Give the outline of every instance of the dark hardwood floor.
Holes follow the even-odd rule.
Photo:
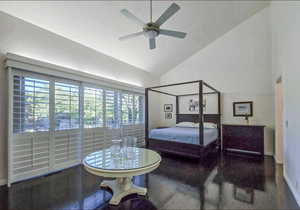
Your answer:
[[[4,186],[0,188],[0,209],[26,209],[30,210],[55,209],[63,209],[67,210],[72,209],[134,209],[138,210],[171,209],[299,209],[291,193],[283,179],[282,168],[274,164],[274,160],[270,157],[260,160],[255,158],[232,155],[221,156],[211,155],[204,163],[200,164],[197,161],[170,156],[163,155],[163,160],[161,166],[151,174],[143,176],[134,177],[134,182],[139,185],[148,187],[148,194],[146,197],[133,195],[126,197],[119,206],[109,206],[108,201],[111,196],[110,192],[99,188],[100,178],[88,173],[80,166],[74,167],[55,174],[38,178],[31,180],[13,184],[10,189]]]

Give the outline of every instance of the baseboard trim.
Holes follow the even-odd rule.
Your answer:
[[[297,192],[288,176],[287,175],[284,169],[284,178],[290,189],[292,193],[293,194],[296,201],[298,205],[299,207],[300,205],[300,196]]]
[[[283,164],[283,162],[277,160],[276,155],[273,155],[273,156],[275,160],[276,164]]]
[[[7,184],[7,180],[5,179],[0,179],[0,186],[5,185]]]
[[[274,157],[272,152],[265,152],[264,155],[267,156],[273,156]]]

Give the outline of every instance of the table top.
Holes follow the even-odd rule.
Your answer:
[[[83,160],[84,164],[88,167],[96,169],[113,171],[132,170],[145,168],[153,166],[154,164],[158,164],[161,160],[160,156],[157,152],[147,149],[134,147],[130,147],[126,149],[128,156],[122,155],[119,157],[115,157],[112,153],[110,148],[103,149],[90,154]]]

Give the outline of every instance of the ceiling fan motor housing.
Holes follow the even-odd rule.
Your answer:
[[[146,32],[145,35],[147,38],[154,38],[158,36],[159,34],[159,26],[158,26],[153,23],[148,23],[143,29],[144,32]]]

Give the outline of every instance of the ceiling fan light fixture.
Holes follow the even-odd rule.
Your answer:
[[[148,38],[152,39],[158,36],[158,32],[154,30],[148,30],[150,31],[145,31],[145,33],[144,33],[146,38]]]

